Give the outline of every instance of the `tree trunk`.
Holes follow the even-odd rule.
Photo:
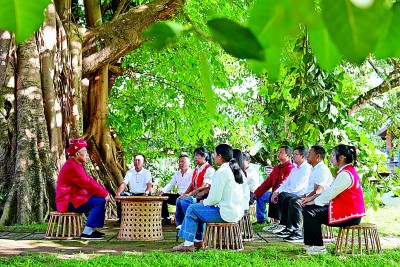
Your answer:
[[[86,0],[85,5],[91,8],[86,14],[92,30],[88,32],[70,22],[71,12],[71,0],[56,0],[46,10],[46,21],[36,35],[17,47],[8,32],[0,31],[0,196],[0,225],[22,224],[44,222],[48,213],[55,208],[55,188],[58,172],[65,160],[65,150],[70,138],[84,135],[88,143],[88,150],[91,161],[85,166],[89,174],[106,187],[110,194],[114,194],[126,171],[124,153],[116,133],[107,123],[108,102],[110,83],[115,77],[109,78],[109,64],[140,46],[145,41],[141,36],[142,32],[153,23],[161,19],[168,19],[177,13],[182,1],[176,0],[157,0],[153,3],[139,7],[122,14],[106,24],[101,23],[100,1]],[[110,208],[106,214],[111,217],[116,213]]]

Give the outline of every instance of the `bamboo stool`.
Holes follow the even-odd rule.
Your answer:
[[[251,221],[250,219],[250,215],[249,213],[245,213],[241,220],[239,222],[240,229],[242,233],[242,237],[243,241],[252,241],[254,234]]]
[[[81,213],[69,212],[60,212],[54,211],[50,212],[50,216],[46,233],[46,239],[67,240],[78,238],[80,238],[83,228],[83,221]]]
[[[240,230],[239,223],[237,222],[235,223],[207,223],[204,238],[203,245],[202,249],[210,249],[208,248],[217,249],[224,249],[240,251],[244,249],[242,241],[242,234]]]
[[[255,222],[257,221],[256,214],[256,204],[251,204],[253,205],[249,205],[249,212],[248,212],[250,216],[250,222]]]
[[[350,248],[351,245],[351,254],[354,255],[355,237],[355,231],[358,231],[357,235],[358,239],[359,250],[360,256],[362,253],[362,244],[365,243],[365,247],[369,255],[371,250],[378,253],[382,250],[378,233],[377,227],[375,224],[367,223],[362,223],[358,225],[349,226],[345,227],[340,227],[337,240],[336,242],[335,253],[345,252],[346,254],[348,243]],[[349,237],[349,232],[351,232],[351,240]],[[343,243],[344,241],[344,249],[342,249]]]
[[[322,224],[321,226],[322,234],[323,239],[327,239],[332,240],[334,239],[334,235],[333,228],[330,226]]]

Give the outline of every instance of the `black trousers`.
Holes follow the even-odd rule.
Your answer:
[[[291,221],[289,217],[289,210],[290,200],[294,198],[298,198],[298,196],[294,194],[285,192],[281,192],[278,197],[278,206],[279,212],[281,217],[280,224],[285,226],[289,229],[293,228],[292,227],[292,223],[290,223],[290,227],[288,227],[288,222]]]
[[[323,206],[311,205],[306,205],[303,209],[304,222],[303,227],[304,225],[304,241],[305,245],[316,246],[324,246],[323,242],[321,226],[323,224],[328,225],[334,227],[341,227],[354,225],[358,225],[362,218],[357,218],[351,219],[341,223],[335,224],[328,224],[328,205]]]
[[[162,204],[162,210],[161,215],[162,213],[162,218],[166,218],[169,217],[168,204],[172,205],[176,205],[176,200],[180,195],[176,193],[177,194],[165,193],[161,196],[168,196],[168,199],[163,201]]]

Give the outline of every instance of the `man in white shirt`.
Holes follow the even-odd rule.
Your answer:
[[[325,149],[318,145],[314,145],[316,146],[312,146],[308,154],[307,159],[308,163],[313,167],[311,172],[307,189],[303,197],[311,197],[319,194],[327,188],[329,187],[333,180],[332,175],[327,165],[325,165],[324,160],[326,153]],[[288,207],[287,228],[280,232],[278,236],[284,237],[284,241],[291,242],[303,242],[303,238],[301,226],[302,226],[302,198],[298,197],[290,199]],[[282,232],[286,230],[286,232]]]
[[[162,206],[162,219],[163,217],[162,223],[164,224],[171,223],[171,219],[169,217],[168,204],[172,205],[176,205],[176,200],[179,196],[183,194],[190,185],[193,171],[190,167],[189,169],[190,161],[190,157],[186,154],[182,154],[179,158],[179,169],[173,176],[169,183],[163,188],[159,191],[158,196],[168,196],[167,200],[163,201]],[[167,193],[177,184],[178,189],[178,193]]]
[[[250,165],[251,157],[250,159],[250,154],[246,152],[244,152],[243,155],[243,160],[244,166],[247,176],[247,181],[250,191],[250,199],[249,204],[254,204],[254,200],[253,195],[254,197],[254,192],[258,187],[260,184],[260,180],[259,173],[251,166]]]
[[[128,195],[133,196],[148,196],[151,190],[152,184],[151,172],[143,168],[145,161],[145,156],[142,154],[136,154],[133,161],[134,165],[134,168],[128,171],[125,176],[123,183],[119,187],[116,194],[116,197],[124,196]],[[117,201],[117,213],[119,220],[115,225],[119,226],[121,218],[121,205],[119,201]],[[123,192],[128,184],[129,188],[129,193]]]
[[[287,224],[288,218],[288,211],[289,201],[293,198],[299,197],[304,195],[307,189],[310,175],[312,167],[306,160],[308,153],[308,149],[303,146],[299,146],[294,149],[294,153],[292,155],[292,159],[296,166],[289,175],[286,181],[272,194],[271,198],[271,202],[278,203],[278,211],[281,217],[280,226],[276,228],[273,232],[279,233],[286,228],[288,228]],[[288,230],[282,232],[288,232]]]

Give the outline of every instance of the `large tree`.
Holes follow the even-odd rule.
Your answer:
[[[93,163],[89,171],[112,193],[122,179],[126,168],[121,147],[117,137],[106,123],[107,119],[109,93],[116,76],[120,75],[119,66],[121,57],[142,45],[145,40],[142,36],[143,31],[157,21],[172,18],[182,5],[182,1],[174,0],[158,0],[142,5],[136,6],[131,1],[121,0],[106,1],[103,5],[99,0],[84,0],[85,27],[74,22],[71,10],[72,6],[77,7],[79,1],[55,0],[45,9],[45,22],[36,34],[18,46],[9,32],[0,31],[0,51],[1,55],[0,74],[0,98],[1,103],[0,124],[0,225],[21,224],[36,222],[43,222],[47,215],[54,207],[55,183],[59,169],[65,161],[65,151],[69,138],[84,135],[89,145],[88,149]]]

